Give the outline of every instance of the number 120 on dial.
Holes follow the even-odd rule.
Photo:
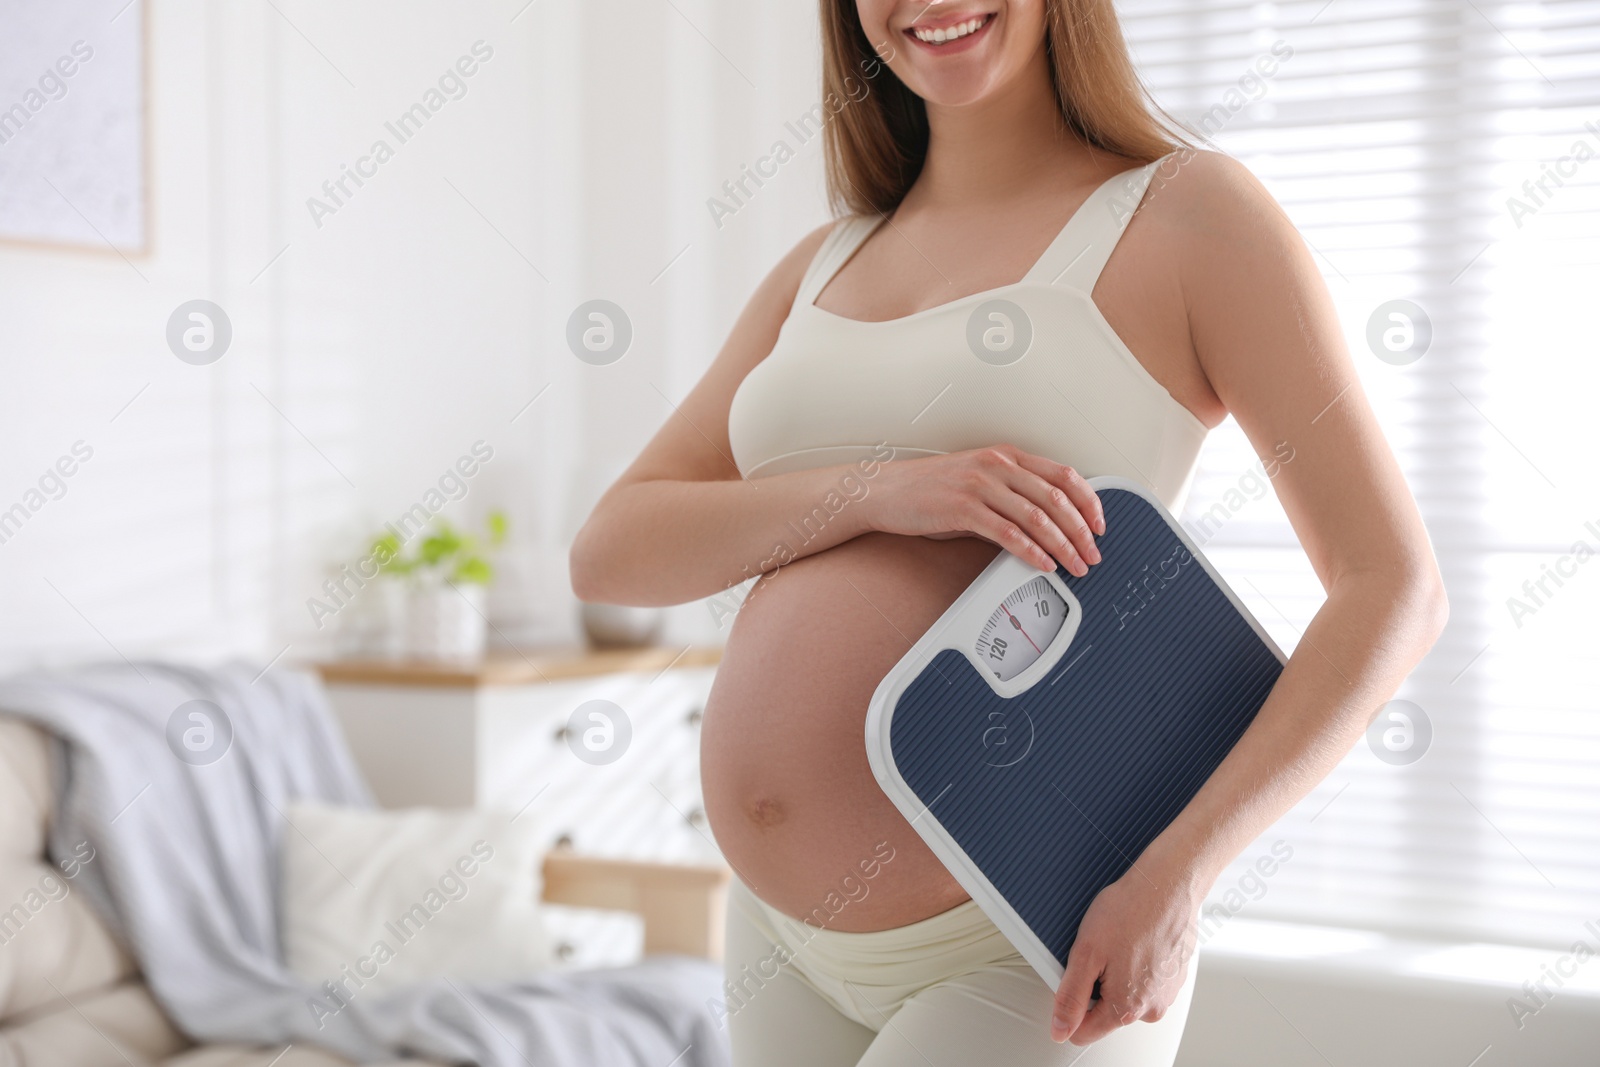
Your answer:
[[[1040,576],[1015,589],[989,616],[975,643],[976,654],[1001,681],[1008,681],[1035,662],[1056,637],[1067,618],[1068,606],[1056,589],[1044,576]]]

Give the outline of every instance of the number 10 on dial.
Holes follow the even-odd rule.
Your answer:
[[[1006,597],[988,618],[975,643],[975,652],[1000,681],[1008,681],[1034,663],[1052,643],[1066,621],[1069,608],[1062,596],[1044,576],[1040,575],[1019,587]]]

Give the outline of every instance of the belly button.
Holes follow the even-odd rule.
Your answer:
[[[785,820],[786,814],[781,804],[776,800],[769,798],[762,798],[749,807],[747,815],[754,824],[760,827],[766,828],[776,826]]]

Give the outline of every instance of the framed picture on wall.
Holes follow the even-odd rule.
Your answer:
[[[148,202],[145,53],[145,15],[143,0],[0,0],[0,231],[0,241],[143,253],[147,249]]]

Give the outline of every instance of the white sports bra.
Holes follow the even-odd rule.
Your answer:
[[[744,477],[752,477],[860,461],[887,442],[897,459],[933,455],[1007,443],[1072,466],[1086,477],[1115,473],[1144,483],[1175,514],[1182,505],[1207,428],[1144,369],[1102,315],[1089,294],[1163,159],[1108,179],[1089,196],[1023,279],[895,319],[863,322],[827,312],[813,303],[825,285],[881,223],[877,217],[841,218],[817,249],[771,353],[746,376],[731,400],[729,434],[735,461]]]

